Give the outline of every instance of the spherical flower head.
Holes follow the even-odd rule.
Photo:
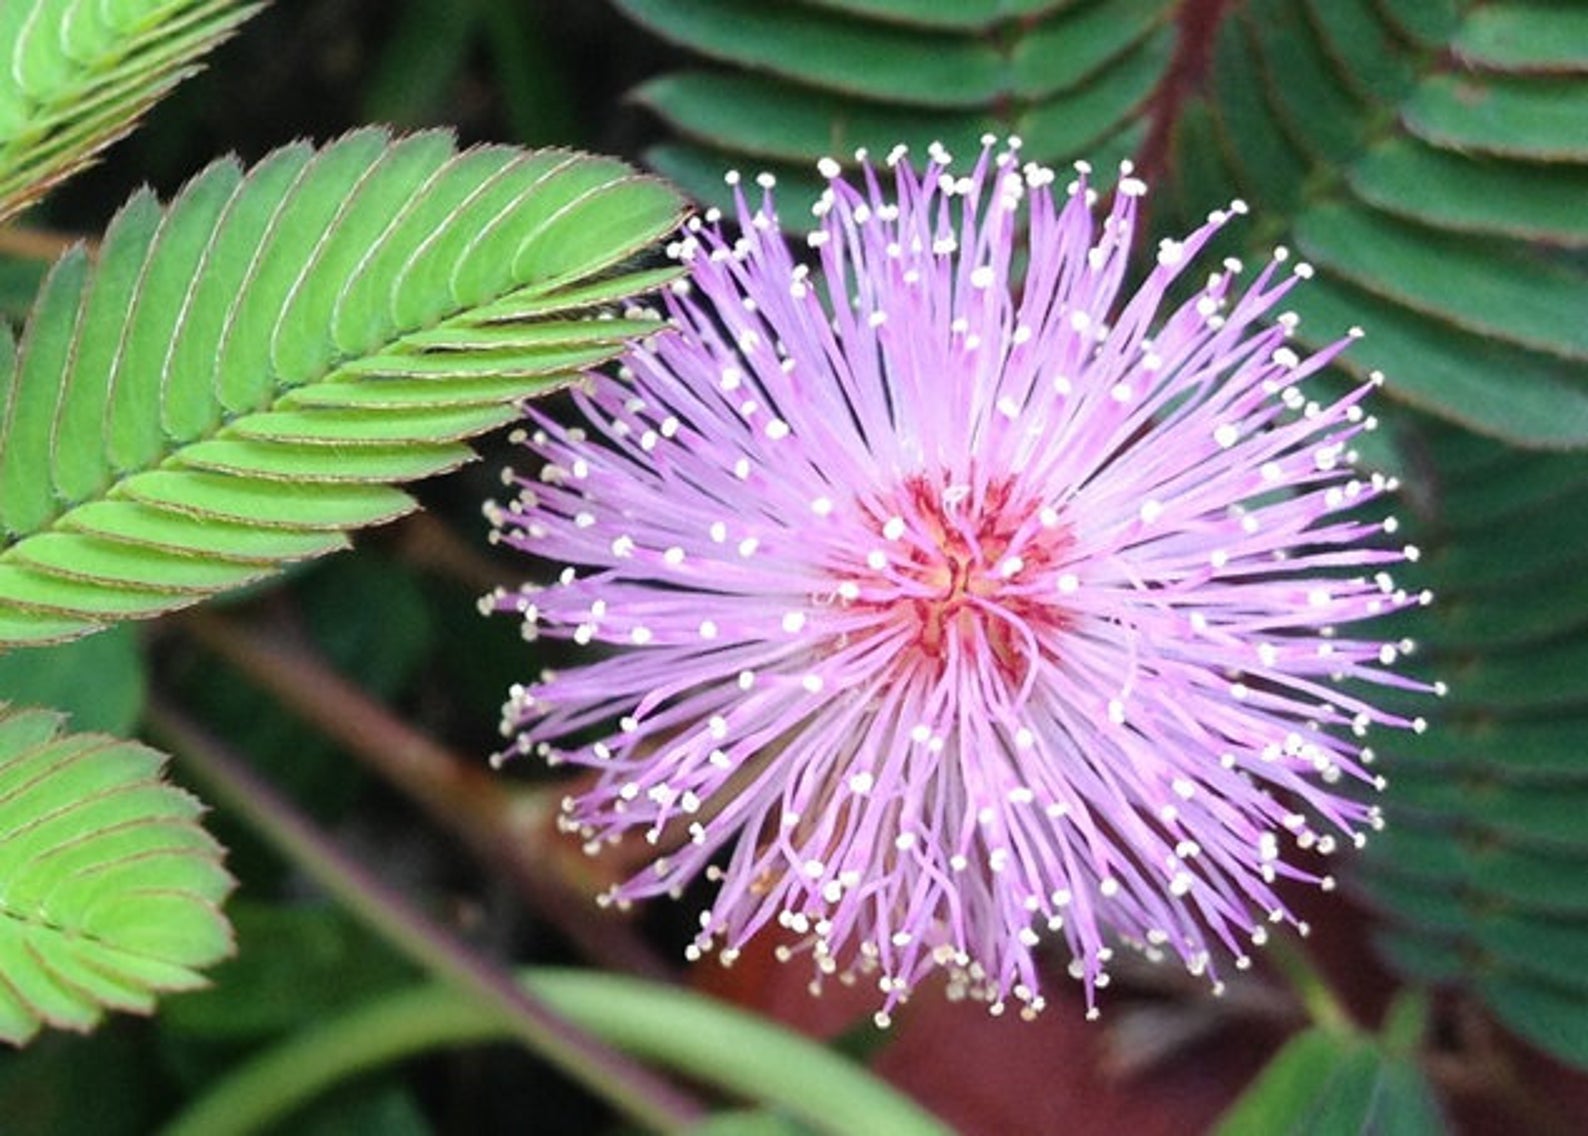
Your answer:
[[[1178,242],[1164,242],[1139,289],[1122,294],[1142,186],[1125,167],[1105,217],[1085,173],[1056,191],[1053,174],[989,144],[967,174],[937,148],[919,172],[897,151],[851,185],[831,162],[806,265],[777,229],[769,180],[756,208],[739,192],[738,236],[695,221],[672,250],[689,272],[666,299],[673,329],[628,352],[619,377],[593,376],[573,397],[588,424],[569,429],[535,411],[530,447],[544,466],[506,506],[487,506],[501,540],[566,567],[554,585],[489,596],[484,607],[522,615],[527,632],[588,646],[591,660],[513,691],[503,722],[517,752],[591,768],[597,776],[565,805],[565,823],[595,847],[635,832],[658,846],[654,864],[608,897],[620,904],[678,890],[700,872],[718,884],[691,955],[717,946],[728,960],[763,927],[780,926],[821,973],[873,975],[885,1015],[936,967],[948,971],[951,991],[1034,1012],[1043,1005],[1039,943],[1065,942],[1090,1008],[1121,943],[1211,974],[1292,915],[1275,888],[1281,878],[1331,882],[1293,861],[1296,847],[1326,853],[1378,822],[1349,781],[1372,783],[1360,737],[1370,724],[1413,725],[1362,700],[1374,683],[1416,687],[1388,668],[1406,647],[1337,635],[1337,628],[1414,601],[1383,570],[1406,556],[1363,511],[1389,484],[1350,467],[1366,387],[1318,403],[1302,387],[1345,343],[1305,356],[1287,343],[1295,317],[1267,318],[1305,271],[1274,262],[1241,289],[1229,261],[1178,306],[1165,293],[1240,203]]]

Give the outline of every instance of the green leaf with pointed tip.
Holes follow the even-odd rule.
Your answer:
[[[95,153],[131,129],[139,115],[195,69],[197,60],[228,36],[261,5],[230,0],[154,0],[136,5],[85,4],[80,0],[35,0],[0,5],[0,223],[51,186],[91,160]]]
[[[1414,1065],[1365,1038],[1312,1028],[1294,1037],[1286,1044],[1214,1129],[1216,1136],[1268,1136],[1274,1132],[1294,1136],[1332,1136],[1336,1133],[1376,1133],[1382,1136],[1441,1136],[1445,1131],[1431,1087]]]
[[[1440,147],[1534,160],[1583,162],[1588,158],[1588,79],[1507,78],[1498,76],[1450,75],[1425,80],[1404,108],[1405,123],[1415,135]]]
[[[77,251],[62,259],[44,285],[17,349],[0,333],[0,642],[33,642],[79,634],[121,618],[154,615],[269,574],[283,563],[343,547],[342,531],[399,516],[413,503],[393,485],[452,469],[473,455],[460,441],[516,418],[520,402],[618,354],[627,342],[659,325],[654,317],[606,318],[599,308],[667,279],[665,272],[613,270],[673,227],[682,209],[675,193],[613,161],[563,152],[487,147],[459,152],[444,133],[395,138],[363,129],[317,151],[301,143],[275,152],[251,170],[224,159],[194,177],[167,209],[142,192],[113,220],[97,266]]]
[[[0,711],[0,947],[0,1038],[19,1045],[45,1024],[84,1031],[97,1023],[106,1009],[148,1012],[158,992],[202,986],[200,971],[231,952],[230,930],[218,907],[233,885],[220,863],[221,850],[198,824],[199,803],[162,780],[164,756],[143,746],[98,735],[62,733],[57,716],[42,710]]]

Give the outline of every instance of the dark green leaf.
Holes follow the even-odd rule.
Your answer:
[[[1264,95],[1286,132],[1308,150],[1314,163],[1341,164],[1349,161],[1360,146],[1357,120],[1361,106],[1340,81],[1300,5],[1290,0],[1254,0],[1239,10],[1249,41],[1257,46],[1262,69],[1257,76]]]
[[[1409,38],[1437,46],[1444,44],[1459,27],[1461,17],[1456,0],[1373,0],[1391,23]]]
[[[1299,250],[1313,262],[1360,286],[1468,331],[1579,361],[1588,359],[1588,319],[1582,318],[1588,293],[1588,273],[1542,263],[1513,245],[1429,232],[1360,208],[1324,206],[1309,210],[1297,219],[1295,237]]]
[[[1588,71],[1588,10],[1572,0],[1513,0],[1476,7],[1465,19],[1454,39],[1454,51],[1468,64],[1508,71]]]
[[[1100,71],[1139,44],[1170,17],[1176,5],[1169,0],[1096,0],[1092,3],[1067,6],[1056,15],[1036,25],[1017,39],[1010,54],[1013,93],[1022,99],[1039,100],[1086,83],[1093,85],[1100,81]]]
[[[830,92],[800,87],[752,74],[713,72],[682,72],[653,80],[639,88],[635,95],[682,135],[745,154],[813,166],[818,159],[828,155],[845,161],[859,146],[881,155],[900,142],[922,157],[932,141],[940,141],[954,153],[976,149],[980,136],[997,125],[991,116],[978,112],[924,118],[909,108],[855,100]]]
[[[1420,138],[1442,148],[1545,161],[1588,161],[1588,79],[1511,79],[1498,76],[1450,75],[1425,79],[1407,103],[1403,114],[1408,128]]]
[[[677,184],[691,197],[708,205],[728,210],[733,208],[732,194],[724,181],[725,172],[737,168],[741,156],[688,143],[670,143],[653,147],[646,152],[646,161],[661,174]],[[810,210],[826,185],[810,166],[773,162],[757,163],[756,168],[774,174],[777,186],[777,207],[781,225],[796,230],[808,230],[812,225]]]
[[[857,22],[794,5],[770,5],[748,0],[694,0],[686,5],[667,0],[618,0],[619,6],[634,19],[676,43],[715,58],[838,91],[924,107],[974,107],[986,104],[1008,89],[1007,66],[992,43],[886,25]]]
[[[1343,358],[1344,365],[1359,374],[1381,369],[1390,392],[1414,406],[1514,442],[1553,449],[1588,445],[1588,384],[1580,380],[1565,363],[1464,333],[1366,295],[1321,273],[1307,287],[1293,292],[1286,299],[1303,317],[1301,332],[1310,342],[1324,344],[1353,324],[1368,329],[1368,335]]]
[[[1372,0],[1306,0],[1307,16],[1318,32],[1321,49],[1339,71],[1343,84],[1360,96],[1371,100],[1398,101],[1408,93],[1416,81],[1414,65]]]
[[[1082,158],[1096,162],[1103,181],[1112,181],[1116,161],[1105,164],[1103,139],[1144,107],[1167,65],[1173,40],[1173,34],[1167,29],[1148,38],[1091,82],[1069,93],[1058,95],[1023,112],[1017,122],[1017,131],[1031,156],[1047,163],[1066,158]]]
[[[1064,7],[1074,0],[813,0],[816,4],[845,12],[903,24],[969,30],[987,29],[1001,22],[1038,15],[1047,10]]]
[[[1482,980],[1479,985],[1487,1003],[1510,1028],[1539,1047],[1579,1068],[1588,1068],[1588,1015],[1584,1009],[1584,1000],[1580,992],[1563,990],[1548,983],[1513,975],[1501,975]]]
[[[1311,1029],[1291,1039],[1215,1128],[1216,1136],[1333,1136],[1345,1133],[1374,1133],[1378,1136],[1441,1136],[1445,1131],[1432,1091],[1418,1070],[1404,1059],[1388,1055],[1366,1039]]]
[[[399,0],[391,30],[363,92],[363,119],[407,127],[436,124],[436,117],[451,86],[459,80],[468,61],[468,50],[478,29],[479,14],[475,3],[454,4],[453,0]]]
[[[1299,204],[1304,158],[1277,123],[1257,56],[1246,34],[1244,20],[1223,20],[1216,35],[1211,77],[1218,137],[1236,181],[1236,190],[1253,198],[1265,210],[1289,213]]]

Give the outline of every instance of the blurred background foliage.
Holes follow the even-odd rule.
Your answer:
[[[363,122],[452,126],[463,140],[570,146],[645,161],[706,203],[724,203],[724,168],[776,171],[784,223],[797,228],[815,191],[814,159],[939,140],[964,155],[984,132],[1018,133],[1033,161],[1091,160],[1105,180],[1128,155],[1151,183],[1154,229],[1171,236],[1238,195],[1254,208],[1223,249],[1257,263],[1281,243],[1318,270],[1296,299],[1303,338],[1319,344],[1358,324],[1369,332],[1344,365],[1387,374],[1386,442],[1370,458],[1403,480],[1402,534],[1423,550],[1407,585],[1434,589],[1437,605],[1398,617],[1423,673],[1450,686],[1424,734],[1383,743],[1388,829],[1351,866],[1345,895],[1307,900],[1326,1000],[1364,1028],[1337,1027],[1268,970],[1237,983],[1222,1003],[1152,971],[1122,976],[1096,1029],[1062,996],[1037,1026],[988,1022],[980,1009],[918,1006],[892,1035],[852,1034],[871,1065],[967,1132],[1199,1132],[1223,1114],[1225,1132],[1569,1132],[1588,1108],[1588,598],[1588,9],[1574,0],[664,0],[276,0],[99,165],[67,183],[0,238],[0,314],[19,322],[61,240],[98,231],[139,183],[168,196],[215,155],[234,150],[250,161],[295,138],[330,139]],[[489,551],[479,513],[511,451],[497,436],[477,463],[417,491],[427,512],[360,538],[355,549],[203,612],[0,659],[4,697],[71,710],[77,727],[132,732],[152,691],[232,743],[324,829],[486,955],[513,962],[583,963],[671,978],[692,910],[677,904],[622,924],[589,912],[587,896],[623,864],[585,863],[553,839],[545,811],[559,793],[530,762],[487,775],[501,693],[538,665],[509,622],[476,619],[473,597],[534,570]],[[153,1132],[243,1058],[415,981],[416,971],[340,910],[224,807],[209,819],[242,886],[231,906],[240,948],[207,992],[168,999],[154,1020],[116,1019],[89,1038],[50,1036],[0,1060],[4,1132],[105,1136]],[[593,1132],[612,1122],[604,1106],[514,1048],[482,1045],[369,1072],[306,1108],[291,1125],[299,1133]],[[749,956],[734,972],[694,974],[693,982],[826,1036],[855,1020],[844,999],[809,1002],[802,981]],[[722,1132],[794,1129],[766,1117],[719,1121]]]

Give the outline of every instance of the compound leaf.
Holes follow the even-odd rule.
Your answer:
[[[0,223],[92,159],[94,154],[129,131],[147,108],[197,68],[197,59],[222,41],[262,5],[234,0],[143,0],[139,3],[108,3],[83,0],[8,0],[0,5]]]
[[[15,1045],[28,1041],[44,1024],[84,1031],[96,1025],[106,1009],[148,1012],[158,992],[197,988],[205,983],[199,971],[231,952],[231,931],[218,908],[233,884],[221,864],[221,849],[198,824],[200,804],[162,779],[164,756],[143,746],[101,735],[63,733],[58,715],[41,710],[0,710],[0,1038]]]
[[[629,340],[656,328],[654,318],[610,318],[600,309],[667,279],[665,273],[619,267],[678,222],[682,207],[674,192],[616,162],[562,151],[527,152],[497,145],[459,151],[444,132],[401,137],[367,128],[318,150],[301,143],[274,152],[250,171],[226,158],[196,176],[167,208],[141,192],[114,218],[96,263],[74,249],[49,272],[18,346],[0,332],[0,645],[71,638],[122,618],[156,615],[344,545],[346,529],[391,519],[413,505],[394,485],[449,470],[473,456],[462,440],[515,419],[520,402],[618,354]]]

